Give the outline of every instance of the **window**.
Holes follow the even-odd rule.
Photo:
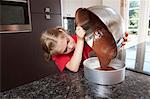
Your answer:
[[[138,71],[145,72],[149,72],[150,75],[150,57],[149,59],[150,53],[150,1],[148,0],[125,0],[126,4],[127,4],[126,9],[126,25],[127,30],[129,33],[129,38],[127,44],[126,51],[125,49],[126,56],[125,60],[127,68],[134,69]]]
[[[129,14],[129,18],[128,25],[128,30],[129,34],[137,34],[138,30],[139,14],[139,8],[140,4],[139,0],[130,0],[129,5],[129,12],[128,10]]]
[[[150,8],[149,11],[149,21],[148,30],[148,34],[147,34],[149,37],[149,39],[146,43],[145,55],[144,62],[143,71],[148,72],[150,72],[150,57],[149,59],[150,55]]]

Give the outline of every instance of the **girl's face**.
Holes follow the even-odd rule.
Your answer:
[[[73,38],[71,36],[64,32],[64,35],[60,35],[57,40],[57,44],[55,49],[58,54],[67,54],[71,52],[75,49],[75,42]]]

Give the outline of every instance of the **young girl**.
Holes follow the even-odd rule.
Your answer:
[[[77,72],[82,61],[88,58],[89,56],[89,52],[93,51],[92,50],[87,44],[85,46],[84,41],[85,32],[82,27],[78,26],[76,28],[76,35],[70,36],[67,31],[60,27],[58,27],[46,30],[41,36],[41,43],[43,50],[44,50],[48,60],[49,59],[51,58],[54,61],[58,67],[60,71],[63,71],[65,67],[66,68],[73,72]]]

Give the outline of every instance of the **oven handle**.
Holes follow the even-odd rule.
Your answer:
[[[9,1],[16,2],[27,3],[27,0],[1,0],[4,1]]]

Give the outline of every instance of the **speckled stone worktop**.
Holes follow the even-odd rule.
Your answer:
[[[84,77],[83,73],[83,69],[80,69],[79,72],[75,73],[74,73],[67,71],[63,72],[65,73],[59,74],[51,75],[47,77],[43,78],[38,81],[35,81],[31,83],[12,89],[11,90],[0,93],[0,99],[3,98],[10,98],[25,99],[23,98],[29,99],[33,99],[31,98],[38,99],[105,99],[150,99],[150,76],[138,73],[133,72],[128,70],[126,70],[126,77],[124,82],[114,85],[110,86],[106,86],[98,85],[88,82]]]

